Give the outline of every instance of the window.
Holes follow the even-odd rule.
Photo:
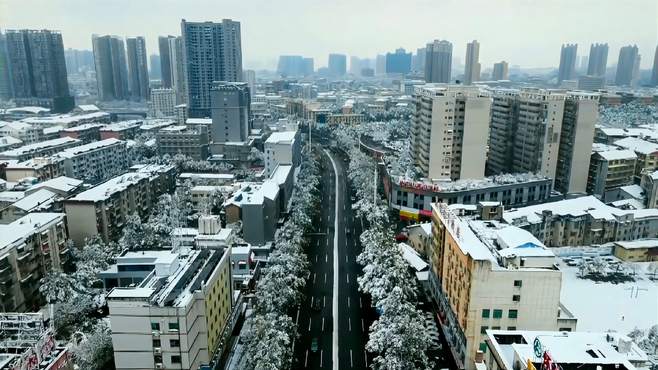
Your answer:
[[[483,309],[482,312],[482,318],[489,318],[490,316],[490,310],[488,309]]]
[[[172,355],[171,358],[171,363],[174,364],[180,364],[181,362],[181,356],[179,355]]]
[[[160,324],[156,322],[151,322],[151,330],[154,331],[159,331],[160,329]]]
[[[492,330],[499,330],[502,328],[499,326],[494,326],[493,325]]]
[[[516,319],[518,316],[518,310],[512,309],[510,309],[508,314],[508,318]]]
[[[514,286],[517,287],[522,287],[522,280],[514,280]]]
[[[160,339],[153,339],[152,344],[153,342],[153,347],[157,348],[161,347],[161,343]]]
[[[498,309],[494,309],[493,312],[493,317],[494,319],[498,319],[502,318],[502,310]]]
[[[508,325],[507,330],[513,331],[516,330],[516,327],[514,326],[509,326]]]
[[[484,353],[486,353],[487,347],[486,343],[485,342],[481,342],[479,346],[479,350],[483,352]]]
[[[488,326],[481,326],[481,328],[480,333],[482,334],[486,334],[486,330],[488,329]]]
[[[179,329],[179,324],[176,322],[170,322],[169,324],[168,322],[168,327],[169,331],[178,331]]]
[[[180,340],[176,339],[170,339],[169,343],[171,348],[176,348],[180,347]]]
[[[516,302],[520,302],[520,295],[513,295],[513,301]]]

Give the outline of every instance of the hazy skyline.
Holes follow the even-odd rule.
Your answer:
[[[316,68],[327,64],[327,55],[332,52],[371,58],[400,47],[413,51],[434,39],[447,39],[454,44],[453,56],[463,61],[467,42],[476,39],[481,43],[480,56],[483,70],[491,68],[494,62],[505,60],[511,65],[530,67],[558,67],[561,43],[579,43],[578,56],[588,55],[590,43],[607,42],[610,46],[608,65],[616,64],[620,46],[637,43],[642,57],[642,68],[650,68],[658,39],[658,2],[654,0],[499,0],[494,3],[486,0],[417,0],[407,1],[381,0],[344,0],[330,1],[308,0],[251,1],[199,0],[184,1],[178,0],[0,0],[0,29],[41,28],[61,30],[65,47],[91,50],[91,33],[125,36],[146,36],[148,54],[157,53],[157,35],[180,35],[180,21],[183,17],[189,21],[217,21],[228,18],[241,22],[244,68],[275,68],[278,55],[295,54],[314,57]]]

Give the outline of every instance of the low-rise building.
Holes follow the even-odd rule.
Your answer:
[[[0,312],[20,312],[37,310],[44,302],[39,292],[40,281],[48,271],[54,268],[60,269],[67,259],[68,253],[66,244],[67,238],[67,230],[65,224],[65,215],[61,213],[32,213],[6,225],[0,225],[0,289],[2,293],[0,297]]]
[[[118,175],[126,171],[129,166],[129,159],[126,142],[115,139],[107,139],[71,148],[58,153],[59,157],[64,158],[65,162],[65,169],[67,176],[95,183],[97,183]]]
[[[155,204],[159,191],[154,190],[160,176],[165,176],[164,174],[138,172],[121,175],[78,194],[64,202],[64,208],[67,216],[68,228],[72,240],[79,246],[84,245],[85,239],[98,235],[105,241],[116,240],[120,238],[123,226],[130,215],[136,213],[145,218],[150,213],[151,207]]]
[[[633,370],[644,367],[648,361],[647,355],[627,336],[612,332],[603,333],[585,332],[571,332],[512,330],[487,330],[486,335],[486,347],[475,365],[480,370],[533,370],[555,365],[560,369],[569,370],[581,369],[622,370]]]
[[[67,114],[38,117],[29,117],[22,120],[21,122],[27,123],[39,128],[43,128],[55,126],[61,126],[67,128],[77,126],[88,123],[110,123],[111,119],[110,113],[98,111],[94,112],[79,114]]]
[[[384,189],[389,201],[389,207],[398,211],[401,219],[417,221],[421,219],[429,219],[431,215],[431,203],[442,202],[449,204],[476,204],[483,201],[493,201],[500,202],[507,207],[522,206],[545,202],[550,199],[551,195],[552,180],[543,176],[530,174],[505,174],[479,179],[468,179],[452,181],[448,180],[425,181],[411,181],[401,177],[384,175]]]
[[[647,262],[658,261],[658,239],[639,239],[641,240],[623,241],[615,242],[613,248],[613,254],[621,260],[629,262]]]
[[[609,190],[619,187],[633,184],[634,179],[637,156],[633,150],[609,150],[605,151],[593,152],[591,156],[588,178],[587,189],[587,193],[602,196]]]
[[[66,149],[74,147],[83,144],[81,140],[68,137],[59,138],[22,146],[18,148],[6,151],[0,153],[0,159],[12,159],[21,162],[37,157],[44,157],[53,155]]]
[[[577,198],[569,199],[513,209],[504,212],[503,219],[506,223],[520,227],[530,232],[543,243],[550,247],[569,246],[579,246],[608,243],[608,242],[633,240],[643,238],[651,238],[658,237],[658,209],[624,210],[607,205],[593,195]]]
[[[8,224],[33,212],[54,212],[55,203],[61,199],[59,195],[46,189],[40,189],[5,207],[0,207],[0,224]]]
[[[360,124],[364,122],[365,118],[363,114],[353,113],[344,113],[340,114],[330,114],[327,118],[327,125],[331,126],[346,125],[351,126]]]
[[[299,131],[287,131],[283,132],[273,132],[264,144],[265,164],[266,175],[270,176],[279,164],[284,165],[291,165],[296,168],[299,164],[301,159],[301,143]]]
[[[527,330],[548,330],[575,331],[577,321],[560,302],[562,274],[556,263],[555,254],[527,231],[495,221],[467,220],[455,215],[445,203],[434,203],[432,207],[433,242],[430,257],[430,290],[439,307],[443,331],[460,368],[475,369],[475,361],[478,351],[486,351],[486,332],[490,329]]]
[[[632,137],[628,137],[623,139],[615,141],[613,145],[626,149],[634,151],[637,156],[635,171],[635,176],[638,181],[641,177],[642,171],[654,171],[658,169],[658,144],[641,139]]]
[[[228,342],[226,332],[230,336],[229,324],[233,303],[233,293],[231,279],[230,248],[222,250],[205,249],[188,251],[176,255],[175,260],[156,268],[133,287],[115,288],[107,296],[114,354],[114,365],[117,370],[134,369],[197,369],[210,366],[216,354],[221,354]]]
[[[643,171],[640,185],[644,191],[646,198],[646,206],[649,208],[658,208],[658,171]]]
[[[23,142],[19,139],[15,138],[11,136],[0,136],[0,151],[4,151],[12,149],[17,148],[23,145]]]
[[[254,245],[262,245],[269,241],[273,241],[280,215],[279,186],[273,181],[267,180],[261,184],[247,183],[229,199],[225,202],[226,220],[227,223],[242,222],[242,236],[245,241]]]
[[[188,126],[169,126],[158,131],[156,135],[157,145],[158,151],[160,155],[168,155],[173,156],[179,154],[185,155],[195,160],[207,160],[209,153],[208,132],[206,126],[198,126],[193,128]]]

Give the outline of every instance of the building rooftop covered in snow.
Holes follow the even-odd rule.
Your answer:
[[[647,356],[629,337],[615,333],[570,332],[511,330],[487,330],[486,339],[486,350],[480,362],[476,361],[476,369],[481,370],[519,370],[540,369],[546,358],[564,370],[634,370],[645,365],[648,360]],[[530,367],[530,363],[535,367]]]

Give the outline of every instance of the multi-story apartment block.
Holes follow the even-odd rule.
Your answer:
[[[0,307],[3,312],[13,312],[36,311],[44,302],[39,292],[40,281],[51,269],[59,269],[66,261],[68,253],[66,245],[67,237],[67,230],[65,226],[65,215],[61,213],[32,213],[6,225],[0,225],[0,290]]]
[[[435,203],[432,207],[432,227],[433,241],[429,254],[431,291],[445,320],[443,324],[448,343],[456,357],[459,366],[468,370],[475,369],[474,359],[478,350],[485,351],[486,330],[493,329],[517,329],[575,331],[576,321],[560,302],[562,276],[553,253],[528,232],[513,226],[502,225],[494,221],[463,220],[453,213],[445,203]]]
[[[205,22],[188,22],[183,19],[181,23],[181,30],[183,46],[183,64],[185,68],[188,96],[187,101],[190,117],[201,118],[210,116],[211,108],[211,85],[216,81],[242,81],[242,60],[240,23],[229,19],[224,19],[221,23]]]
[[[474,82],[479,81],[480,77],[481,65],[479,61],[479,44],[477,40],[473,40],[473,41],[467,44],[466,58],[465,61],[464,84],[470,85]]]
[[[90,112],[78,114],[66,114],[50,116],[37,117],[27,117],[20,122],[28,123],[38,128],[46,129],[56,126],[60,126],[65,128],[77,126],[84,124],[93,123],[97,124],[104,123],[110,123],[111,119],[111,115],[107,112],[96,111]]]
[[[558,83],[559,85],[562,81],[575,79],[576,75],[577,44],[564,44],[561,48],[560,61],[558,73]]]
[[[221,354],[228,339],[233,302],[230,255],[231,248],[215,250],[208,249],[192,250],[185,253],[172,253],[167,262],[157,266],[135,287],[115,288],[107,296],[114,354],[114,365],[117,370],[138,369],[198,369],[210,367],[216,354]],[[154,267],[137,263],[148,268]]]
[[[273,173],[278,165],[292,165],[295,167],[299,165],[301,158],[301,143],[299,131],[286,131],[284,132],[276,132],[271,134],[264,144],[265,164],[266,175],[269,176]]]
[[[504,213],[503,218],[506,223],[524,228],[549,247],[570,246],[580,246],[646,238],[655,238],[658,234],[658,209],[625,210],[606,205],[594,196],[588,196],[564,200],[519,208]]]
[[[640,179],[643,171],[647,171],[652,172],[658,169],[658,144],[634,137],[628,137],[615,141],[614,144],[618,147],[634,151],[637,156],[635,171],[634,175],[636,179]]]
[[[151,90],[150,111],[150,115],[157,118],[170,117],[174,117],[174,108],[176,104],[176,93],[173,89],[169,88],[162,88],[160,89],[155,89]]]
[[[144,122],[141,120],[130,120],[126,121],[122,121],[106,125],[100,130],[100,140],[104,140],[112,138],[120,140],[131,140],[138,136],[140,132],[140,127]]]
[[[649,208],[658,208],[658,171],[643,171],[640,185],[644,191],[646,198],[646,206]]]
[[[495,89],[492,94],[493,100],[491,107],[491,117],[486,168],[487,174],[500,174],[513,172],[512,163],[514,156],[514,143],[518,118],[518,90],[512,89]]]
[[[41,138],[41,130],[33,125],[27,123],[16,121],[10,122],[6,122],[0,121],[0,136],[4,137],[9,136],[21,140],[24,145],[31,144],[38,142]]]
[[[83,124],[81,125],[63,129],[59,133],[60,137],[69,137],[81,140],[85,144],[101,140],[100,130],[105,126],[101,124],[96,124],[91,123],[87,124]]]
[[[50,156],[67,149],[72,148],[82,143],[82,141],[80,140],[68,137],[64,137],[62,138],[54,139],[27,145],[14,149],[6,151],[0,153],[0,159],[11,159],[19,161],[25,161],[33,158],[40,157]]]
[[[509,66],[508,62],[504,61],[500,61],[502,62],[494,63],[493,68],[491,79],[493,81],[508,80],[509,76]]]
[[[156,135],[157,149],[160,155],[168,155],[173,156],[177,154],[183,154],[195,160],[206,160],[209,155],[208,132],[206,126],[200,125],[195,127],[183,126],[169,126],[158,131]]]
[[[577,92],[567,92],[561,130],[554,186],[556,190],[564,194],[585,193],[587,184],[587,173],[589,169],[591,149],[593,143],[595,127],[598,120],[598,103],[599,95],[595,93]]]
[[[151,208],[157,201],[157,195],[172,191],[173,173],[168,169],[150,169],[146,168],[134,173],[126,173],[78,194],[64,202],[64,208],[67,215],[68,229],[72,240],[79,246],[83,245],[86,238],[98,235],[106,241],[117,240],[121,235],[122,228],[129,216],[136,213],[145,218],[149,215]]]
[[[126,171],[129,166],[129,160],[126,142],[115,139],[108,139],[67,149],[57,154],[57,155],[65,160],[65,168],[67,176],[78,179],[94,183],[103,181],[111,177],[116,176]]]
[[[416,165],[424,176],[433,179],[448,179],[483,178],[486,156],[487,136],[489,129],[490,112],[492,99],[488,93],[477,87],[434,85],[417,87],[414,96],[416,111],[412,121],[412,132],[411,136],[413,156]]]
[[[608,191],[619,187],[633,184],[637,155],[632,150],[607,150],[592,153],[590,163],[587,187],[587,193],[602,197]]]
[[[37,157],[21,162],[8,164],[4,169],[7,181],[17,182],[25,178],[32,177],[37,179],[40,181],[44,181],[65,175],[64,159],[53,156],[48,157]]]

